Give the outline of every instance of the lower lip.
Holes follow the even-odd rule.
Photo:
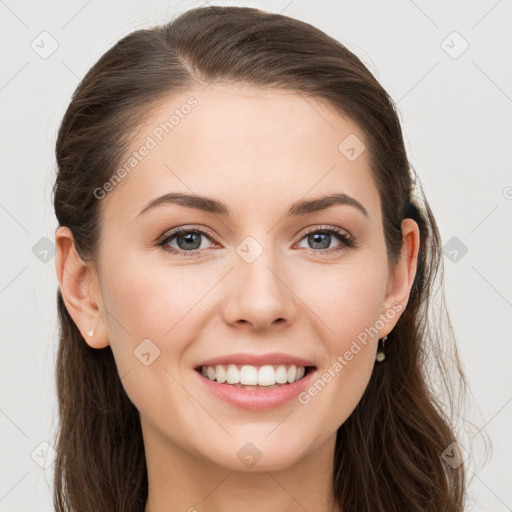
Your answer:
[[[261,411],[280,407],[293,399],[310,385],[316,370],[311,370],[302,379],[290,384],[284,384],[280,387],[269,389],[260,388],[252,390],[214,381],[196,371],[195,372],[208,391],[217,398],[237,407],[250,410]]]

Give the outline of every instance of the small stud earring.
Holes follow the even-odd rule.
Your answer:
[[[91,331],[87,331],[88,335],[92,337],[94,336],[94,334],[95,330],[98,325],[100,320],[98,320],[98,322],[95,328],[94,327]]]
[[[386,341],[388,336],[387,335],[379,341],[381,341],[381,350],[378,350],[376,356],[376,360],[377,362],[381,362],[385,360],[385,355],[383,351],[385,342]]]

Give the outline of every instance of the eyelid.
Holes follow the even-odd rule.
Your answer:
[[[163,244],[168,238],[181,232],[189,232],[197,231],[207,236],[211,239],[217,243],[216,237],[211,230],[203,226],[195,225],[185,225],[183,226],[179,226],[166,231],[164,234],[159,237],[156,243],[159,244]]]
[[[319,250],[304,248],[303,249],[306,253],[318,255],[323,255],[339,252],[353,248],[353,249],[357,248],[359,244],[355,237],[351,233],[344,229],[337,226],[329,225],[313,225],[302,232],[300,237],[297,243],[298,243],[304,238],[311,233],[324,232],[333,233],[336,238],[341,242],[341,247],[337,247]]]
[[[358,247],[356,240],[347,230],[336,226],[326,225],[313,225],[303,229],[306,231],[299,232],[296,236],[301,233],[300,237],[294,245],[298,243],[310,233],[321,232],[331,232],[341,243],[341,247],[336,247],[332,248],[315,250],[316,249],[301,248],[307,253],[313,253],[318,255],[325,254],[329,254],[333,252],[345,250]],[[174,237],[183,232],[198,232],[208,238],[214,243],[220,245],[214,233],[204,226],[194,225],[185,225],[173,228],[165,232],[158,240],[156,244],[163,247],[167,251],[178,255],[193,256],[199,254],[208,249],[200,249],[192,251],[186,251],[173,248],[165,248],[170,238]]]
[[[346,230],[342,228],[336,226],[330,225],[319,225],[317,224],[304,228],[305,231],[299,231],[296,236],[302,232],[302,237],[303,237],[312,232],[323,231],[333,231],[342,234],[346,235],[346,237],[352,239],[352,235]]]

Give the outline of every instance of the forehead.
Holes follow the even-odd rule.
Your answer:
[[[272,90],[229,84],[212,84],[203,90],[197,89],[171,96],[158,103],[140,126],[121,165],[125,168],[121,182],[107,195],[102,206],[113,215],[119,209],[125,218],[134,219],[146,202],[167,192],[193,193],[215,197],[227,203],[237,212],[249,207],[258,208],[270,204],[281,204],[285,207],[300,198],[336,193],[345,193],[354,197],[365,205],[371,217],[377,217],[380,203],[370,170],[365,136],[358,126],[323,100],[302,95],[294,91]]]

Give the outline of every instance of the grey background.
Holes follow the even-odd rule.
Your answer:
[[[512,307],[512,172],[511,168],[512,102],[512,2],[506,1],[455,2],[407,0],[382,2],[277,0],[264,2],[210,2],[216,5],[252,6],[288,15],[315,25],[344,44],[362,59],[398,104],[409,155],[436,216],[446,248],[445,267],[446,294],[463,364],[477,405],[466,418],[478,426],[472,433],[470,499],[467,510],[503,512],[512,509],[510,448],[512,419],[512,357],[510,324]],[[0,511],[51,511],[52,449],[47,444],[53,437],[57,422],[54,362],[57,347],[56,282],[53,244],[56,225],[50,193],[55,178],[54,149],[58,125],[75,87],[92,64],[117,40],[132,30],[167,21],[172,15],[205,2],[151,0],[118,2],[111,0],[23,2],[12,0],[0,0],[0,43],[3,50],[0,71],[1,160],[0,217],[3,247],[0,280],[1,342],[0,375],[0,426],[1,432]],[[492,439],[493,453],[484,465],[479,450],[485,435]],[[453,262],[449,251],[466,246]]]

